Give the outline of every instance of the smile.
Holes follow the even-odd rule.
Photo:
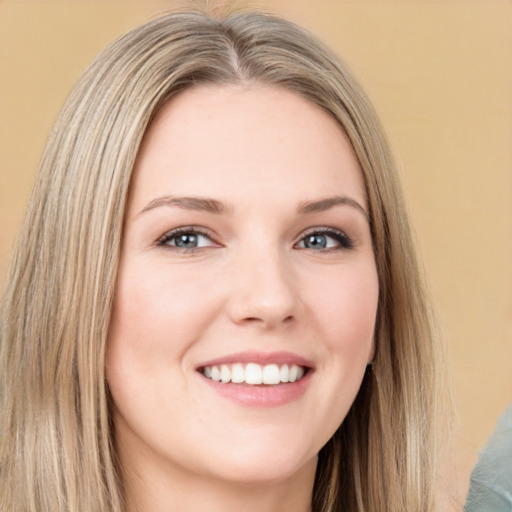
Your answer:
[[[279,364],[273,363],[264,365],[253,363],[244,364],[240,363],[226,364],[206,366],[199,370],[206,378],[217,382],[226,383],[256,385],[276,385],[284,383],[292,383],[301,380],[307,372],[307,368],[294,364]]]
[[[194,368],[201,378],[202,382],[219,395],[241,406],[262,408],[282,406],[300,399],[305,393],[312,381],[315,371],[315,362],[292,352],[282,351],[263,352],[259,351],[245,351],[221,356],[201,363]]]

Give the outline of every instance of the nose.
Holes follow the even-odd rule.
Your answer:
[[[232,321],[239,325],[252,325],[267,329],[274,329],[292,323],[297,320],[301,306],[296,280],[285,256],[275,249],[273,250],[252,252],[239,257],[231,274],[230,278],[232,282],[230,299],[227,306],[229,315]]]

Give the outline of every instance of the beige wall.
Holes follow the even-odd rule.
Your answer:
[[[256,0],[251,5],[269,7],[312,29],[343,56],[365,85],[380,112],[401,163],[410,204],[448,344],[458,413],[455,431],[457,439],[456,463],[461,495],[478,450],[492,430],[496,418],[512,398],[512,14],[511,0],[285,1]],[[173,2],[0,0],[0,283],[4,277],[10,247],[21,220],[33,178],[34,169],[50,127],[70,87],[89,60],[110,40]]]

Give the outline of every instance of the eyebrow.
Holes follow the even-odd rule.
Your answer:
[[[298,209],[298,214],[304,214],[322,212],[339,205],[347,205],[353,207],[364,215],[366,219],[370,222],[370,218],[369,214],[361,204],[352,198],[345,196],[333,196],[333,197],[312,201],[302,202]]]
[[[182,197],[165,196],[154,199],[141,210],[140,214],[162,206],[177,206],[183,209],[190,210],[203,211],[215,214],[221,214],[230,213],[232,209],[225,204],[214,199],[197,197]]]
[[[211,198],[162,196],[153,200],[149,203],[141,210],[140,214],[164,206],[176,206],[183,209],[189,210],[202,211],[214,214],[230,214],[233,210],[232,206]],[[354,208],[364,215],[368,222],[370,221],[370,216],[363,206],[355,200],[346,196],[334,196],[332,197],[318,200],[301,202],[297,210],[297,214],[307,214],[321,212],[328,210],[336,206],[343,205],[347,205]]]

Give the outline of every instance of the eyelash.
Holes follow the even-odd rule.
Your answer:
[[[331,248],[324,249],[324,251],[343,250],[349,250],[354,248],[354,242],[347,234],[340,230],[332,228],[314,228],[303,234],[299,242],[299,243],[303,241],[308,237],[316,235],[320,235],[332,238],[339,244],[339,247]]]
[[[185,248],[169,244],[170,241],[182,235],[198,235],[206,237],[211,240],[213,239],[208,232],[197,227],[193,226],[188,226],[175,229],[165,234],[159,239],[157,240],[156,245],[159,247],[170,248],[177,251],[189,253],[193,253],[203,248],[200,247],[194,248]]]
[[[165,234],[156,241],[156,246],[167,248],[178,251],[188,253],[193,253],[205,247],[185,248],[174,245],[168,243],[181,235],[196,235],[206,237],[212,242],[215,247],[215,243],[208,232],[200,228],[193,226],[188,226],[175,229]],[[321,251],[309,248],[310,251],[327,252],[353,249],[355,244],[351,238],[342,231],[332,228],[313,228],[302,235],[299,241],[294,244],[294,248],[298,244],[302,242],[308,237],[319,235],[329,237],[336,241],[340,245],[337,247],[325,248]],[[300,249],[308,249],[306,246]]]

